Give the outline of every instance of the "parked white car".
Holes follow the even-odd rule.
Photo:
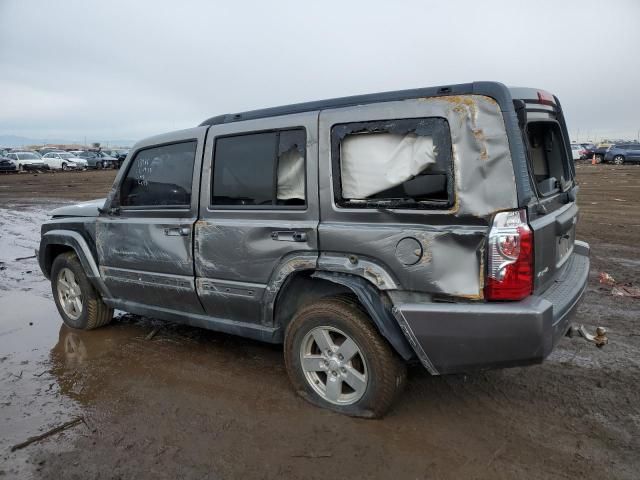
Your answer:
[[[70,153],[66,152],[48,152],[43,157],[44,164],[51,169],[67,170],[74,169],[83,169],[87,167],[87,163],[86,160],[76,157]]]
[[[571,144],[572,155],[572,159],[575,161],[576,160],[580,160],[582,157],[582,152],[584,149],[583,145],[577,144]]]
[[[6,156],[11,159],[16,163],[18,170],[31,170],[40,169],[44,167],[44,163],[42,158],[37,154],[33,152],[25,151],[20,151],[16,152],[9,152]]]

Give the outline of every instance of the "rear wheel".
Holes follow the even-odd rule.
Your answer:
[[[57,308],[65,324],[73,328],[89,330],[108,324],[113,319],[113,310],[104,303],[100,295],[90,283],[76,254],[72,252],[67,252],[56,257],[52,265],[51,274],[52,291]]]
[[[603,155],[599,154],[597,154],[596,156],[595,154],[596,162],[598,163],[602,163],[604,158],[603,159]]]
[[[320,300],[301,309],[295,316],[287,328],[285,339],[285,360],[288,374],[295,389],[305,399],[318,406],[351,416],[375,418],[384,415],[404,386],[406,378],[406,366],[381,336],[366,313],[355,301],[345,297],[334,297]]]
[[[621,155],[616,155],[613,159],[613,163],[617,165],[621,165],[624,164],[624,157]]]

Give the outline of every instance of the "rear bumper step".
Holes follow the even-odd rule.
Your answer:
[[[574,251],[560,275],[546,291],[539,295],[533,295],[519,302],[465,303],[432,303],[428,304],[408,303],[396,305],[394,311],[407,337],[424,365],[431,373],[438,374],[453,373],[481,369],[515,366],[539,363],[550,354],[559,339],[565,335],[570,327],[570,322],[586,289],[590,264],[588,243],[576,241]]]

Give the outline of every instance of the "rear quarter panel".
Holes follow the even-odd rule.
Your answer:
[[[319,137],[320,159],[320,175],[320,214],[319,239],[322,252],[319,263],[320,268],[340,269],[345,257],[352,255],[367,260],[389,274],[396,285],[387,285],[383,277],[376,285],[382,289],[394,288],[475,299],[482,298],[485,239],[491,216],[495,211],[516,208],[518,203],[513,166],[502,113],[496,100],[479,94],[406,100],[322,111],[320,118]],[[388,212],[371,209],[337,208],[334,199],[331,158],[331,130],[334,125],[344,123],[421,117],[439,117],[447,120],[451,134],[455,197],[454,205],[448,210],[400,210]],[[406,265],[399,259],[398,244],[404,238],[415,239],[421,250],[420,260],[412,265]]]

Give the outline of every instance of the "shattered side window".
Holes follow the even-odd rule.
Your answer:
[[[305,129],[300,128],[286,130],[263,132],[221,137],[216,140],[214,159],[211,204],[216,206],[231,207],[297,207],[305,205],[306,177],[305,173],[306,141]]]
[[[355,123],[336,125],[332,130],[332,162],[334,170],[334,190],[338,206],[353,208],[445,208],[453,204],[453,172],[450,135],[447,120],[440,118],[424,118]]]
[[[196,141],[185,142],[144,149],[138,152],[132,162],[121,187],[120,197],[121,206],[126,207],[190,207],[191,201],[193,170],[197,145]]]

